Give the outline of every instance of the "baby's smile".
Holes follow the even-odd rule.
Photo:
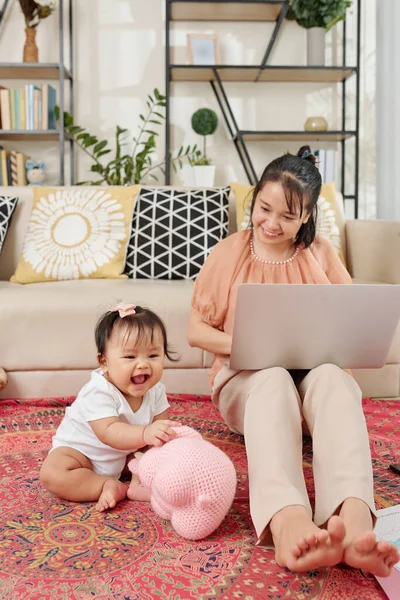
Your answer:
[[[143,384],[149,379],[150,375],[148,374],[141,374],[131,377],[131,382],[136,385],[139,385]]]

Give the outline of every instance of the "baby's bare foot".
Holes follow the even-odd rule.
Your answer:
[[[125,498],[127,494],[127,490],[125,485],[121,481],[113,479],[109,479],[105,481],[105,482],[100,496],[95,508],[101,512],[108,509],[115,507],[117,503]]]
[[[345,534],[344,524],[341,518],[334,516],[328,522],[327,530],[318,528],[311,520],[303,507],[297,506],[292,506],[284,509],[275,515],[271,522],[271,532],[273,536],[275,547],[275,559],[278,564],[291,570],[300,572],[325,566],[332,566],[339,563],[342,559],[343,553],[343,542]]]
[[[346,564],[352,567],[364,569],[379,577],[387,577],[390,573],[393,567],[400,559],[400,554],[396,547],[388,542],[384,541],[377,541],[373,531],[367,531],[352,540],[345,549],[343,559]]]

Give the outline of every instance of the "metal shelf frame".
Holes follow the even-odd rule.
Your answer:
[[[0,79],[21,80],[51,80],[59,82],[59,100],[60,114],[63,115],[66,109],[65,90],[65,84],[70,83],[68,110],[72,117],[74,113],[73,38],[73,0],[66,0],[68,13],[67,22],[67,32],[64,23],[64,0],[59,0],[58,6],[59,44],[58,63],[0,63]],[[63,126],[56,130],[41,131],[33,130],[24,130],[10,131],[0,130],[0,140],[28,141],[58,141],[59,155],[60,185],[65,185],[65,143],[69,143],[70,167],[70,184],[73,185],[75,180],[75,165],[74,142],[72,138],[67,136]],[[69,67],[65,66],[64,36],[68,35],[68,57]],[[3,6],[0,12],[0,25],[4,17],[10,0],[3,0]]]
[[[166,89],[166,126],[165,145],[166,167],[166,184],[170,183],[171,174],[170,155],[171,148],[170,117],[171,83],[180,81],[209,82],[211,86],[249,182],[254,185],[258,179],[246,143],[294,141],[332,141],[339,142],[341,146],[341,190],[344,200],[349,199],[354,200],[354,217],[358,219],[359,173],[360,86],[361,12],[361,0],[356,0],[356,64],[350,67],[346,63],[346,20],[343,21],[343,32],[342,65],[331,67],[271,66],[267,64],[273,48],[279,35],[289,7],[289,0],[214,0],[211,4],[210,0],[166,0],[166,17],[165,34],[166,42],[165,61]],[[279,83],[288,82],[340,84],[342,88],[341,130],[337,131],[317,132],[295,131],[248,131],[240,129],[237,122],[224,87],[224,82],[238,82]],[[275,26],[260,65],[184,65],[171,63],[170,30],[173,21],[241,21],[275,21]],[[355,124],[351,129],[347,129],[346,116],[347,109],[346,92],[346,83],[349,77],[355,76]],[[350,139],[355,139],[354,156],[354,193],[350,194],[346,193],[346,184],[345,167],[348,153],[346,141]]]

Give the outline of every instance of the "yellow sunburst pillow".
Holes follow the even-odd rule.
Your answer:
[[[335,183],[331,183],[323,184],[318,202],[318,214],[317,231],[321,236],[326,238],[332,243],[342,262],[345,266],[345,220],[342,207],[337,205]],[[250,218],[250,208],[254,186],[237,183],[229,183],[235,198],[237,229],[239,231],[247,228]]]
[[[33,191],[34,195],[32,211],[25,236],[22,251],[15,274],[11,278],[12,282],[29,283],[89,278],[117,278],[123,274],[128,241],[130,236],[133,209],[140,185],[125,187],[48,187],[34,186]]]

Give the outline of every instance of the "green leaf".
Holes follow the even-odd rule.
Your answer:
[[[102,174],[104,171],[104,170],[103,166],[97,163],[93,165],[92,165],[90,169],[93,172],[97,172]]]
[[[54,113],[57,121],[60,119],[60,108],[57,104],[54,109]]]
[[[73,126],[68,128],[68,132],[73,135],[84,131],[84,129],[78,126]]]
[[[99,157],[106,155],[104,154],[109,154],[111,152],[110,148],[107,150],[103,150],[97,154],[97,158],[101,158]]]
[[[162,124],[160,121],[153,119],[149,119],[149,121],[148,122],[159,125],[163,125]]]
[[[94,148],[93,147],[93,152],[95,155],[97,154],[107,146],[108,142],[105,140],[96,144]]]
[[[95,136],[89,136],[89,138],[84,140],[83,142],[83,146],[86,148],[87,148],[97,143],[98,140],[97,139]]]
[[[79,140],[83,140],[88,137],[90,137],[90,134],[89,134],[85,132],[86,133],[83,133],[79,135],[78,135],[76,139]]]

